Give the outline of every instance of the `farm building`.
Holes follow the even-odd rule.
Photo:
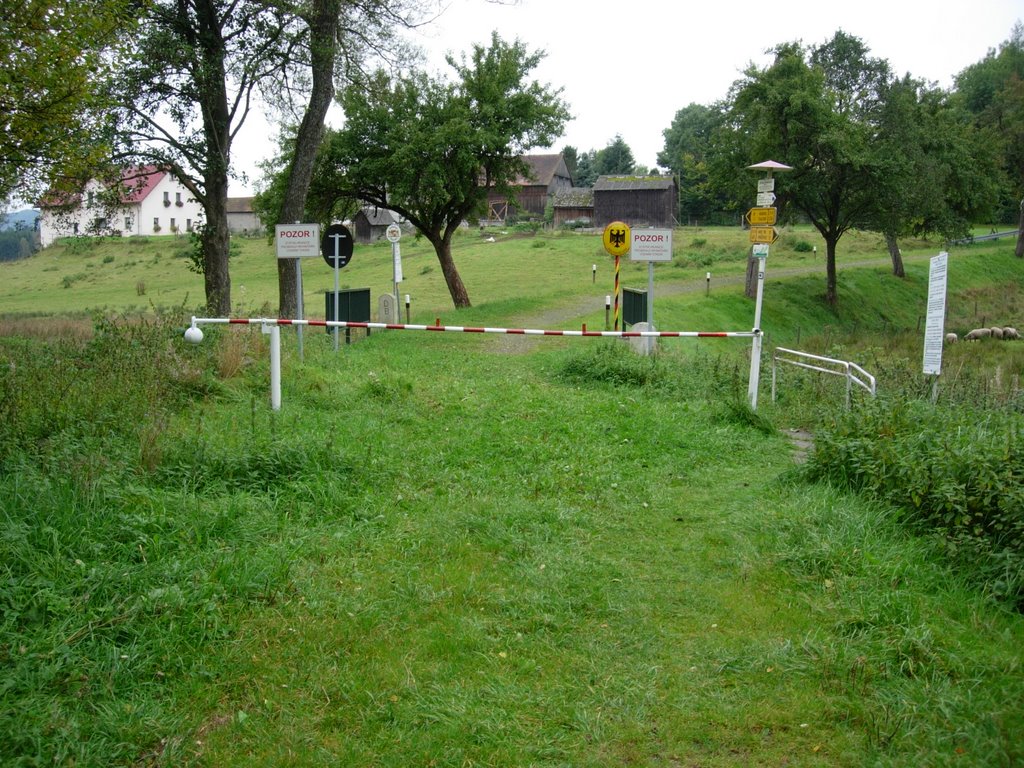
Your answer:
[[[253,197],[228,197],[227,202],[227,218],[229,231],[233,234],[257,234],[262,232],[263,227],[253,208]]]
[[[361,209],[352,219],[355,241],[361,243],[372,243],[384,238],[388,226],[398,222],[398,216],[392,211],[372,206],[368,206]]]
[[[553,223],[555,227],[560,227],[570,223],[575,223],[581,226],[590,226],[594,217],[594,192],[592,188],[573,188],[557,192],[553,195],[552,202],[554,214]]]
[[[629,176],[600,176],[594,186],[594,226],[603,227],[612,221],[621,220],[632,226],[675,227],[678,202],[678,189],[675,179],[670,176],[633,177]]]
[[[488,220],[504,222],[510,215],[538,217],[543,217],[547,205],[551,196],[558,192],[572,187],[572,181],[563,157],[559,154],[527,155],[522,158],[528,166],[528,173],[516,179],[512,184],[512,200],[492,190],[488,196]]]
[[[40,241],[43,248],[61,237],[72,236],[172,235],[189,232],[203,220],[203,209],[182,184],[168,173],[158,170],[153,166],[143,166],[125,171],[120,181],[121,187],[111,202],[107,189],[97,180],[89,181],[82,192],[69,200],[45,200],[40,202]]]

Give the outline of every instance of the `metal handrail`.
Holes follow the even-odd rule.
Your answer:
[[[848,409],[851,403],[851,391],[854,384],[864,389],[873,397],[876,395],[876,379],[860,366],[850,361],[836,359],[785,348],[777,347],[774,352],[772,360],[772,402],[776,401],[776,375],[777,363],[782,363],[831,375],[843,376],[846,380],[846,389],[845,404]],[[835,366],[841,370],[830,369],[799,360],[787,359],[785,355]]]

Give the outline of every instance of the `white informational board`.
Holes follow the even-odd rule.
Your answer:
[[[293,225],[276,225],[275,231],[276,255],[278,259],[313,258],[321,256],[320,224],[295,224]]]
[[[672,229],[630,229],[630,261],[645,261],[649,262],[662,261],[668,262],[672,260]]]
[[[946,295],[948,253],[943,252],[930,260],[929,287],[924,344],[923,369],[925,375],[940,375],[944,337],[944,326]]]

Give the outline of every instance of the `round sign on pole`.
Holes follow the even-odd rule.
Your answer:
[[[622,256],[629,252],[631,246],[630,231],[630,227],[626,224],[620,221],[614,221],[607,225],[603,234],[603,242],[605,250],[612,256]]]
[[[348,228],[341,224],[333,224],[325,229],[321,242],[321,251],[325,260],[330,267],[341,268],[347,265],[353,255],[354,245],[354,240]]]
[[[397,243],[401,237],[401,229],[397,223],[392,223],[386,229],[386,239],[392,243]]]

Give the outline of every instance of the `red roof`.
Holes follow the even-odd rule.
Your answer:
[[[133,169],[126,170],[122,176],[121,180],[123,187],[121,199],[122,203],[129,204],[142,202],[167,174],[151,164]]]

